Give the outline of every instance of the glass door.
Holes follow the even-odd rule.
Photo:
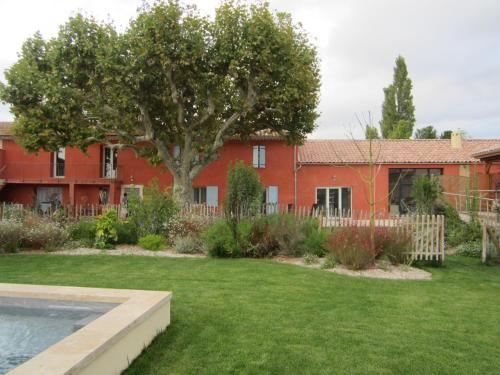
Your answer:
[[[334,216],[351,217],[351,188],[347,187],[331,187],[327,188],[316,188],[316,200],[317,206],[321,208],[328,216]]]

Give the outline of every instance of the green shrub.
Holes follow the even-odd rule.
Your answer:
[[[315,254],[310,253],[306,253],[303,257],[304,262],[306,265],[310,265],[319,263],[319,259],[317,255]]]
[[[96,222],[95,243],[95,247],[101,249],[109,249],[113,247],[113,245],[118,239],[116,227],[118,219],[116,210],[112,209],[106,212],[102,215],[97,218]]]
[[[321,229],[319,221],[317,218],[308,218],[301,222],[300,228],[303,233],[305,237],[305,241],[304,245],[307,251],[319,257],[323,256],[327,253],[327,249],[326,245],[328,237],[328,233]]]
[[[323,269],[330,269],[335,268],[337,262],[336,261],[334,257],[330,255],[327,255],[325,258],[325,260],[322,266]]]
[[[456,254],[458,255],[476,258],[480,258],[482,253],[482,245],[481,241],[477,241],[467,242],[459,245],[456,250]]]
[[[370,251],[370,233],[369,228],[352,226],[353,227],[346,227],[338,228],[330,235],[329,244],[331,254],[335,259],[339,263],[350,269],[357,270],[364,269],[375,263],[374,262],[377,254]]]
[[[160,235],[152,234],[150,234],[139,238],[138,242],[139,246],[145,249],[153,251],[157,251],[165,249],[167,245],[164,237]]]
[[[195,235],[191,234],[185,237],[179,237],[175,240],[174,245],[176,252],[184,254],[192,254],[203,253],[204,251],[203,243],[200,238]]]
[[[256,215],[260,210],[264,188],[261,183],[258,173],[250,166],[245,165],[243,161],[239,161],[229,167],[227,182],[227,188],[224,206],[227,216],[234,218],[239,221],[240,217]]]
[[[199,236],[205,230],[213,223],[213,219],[209,217],[199,215],[185,216],[181,216],[176,213],[168,222],[166,232],[166,236],[169,244],[173,244],[177,238],[182,238],[191,235]]]
[[[441,213],[445,216],[445,240],[448,245],[453,247],[464,243],[478,241],[482,239],[482,230],[480,222],[473,217],[469,223],[463,222],[455,208],[448,204],[443,204],[439,209]]]
[[[82,246],[87,247],[93,247],[95,243],[96,229],[96,221],[92,219],[82,219],[75,223],[70,225],[67,230],[68,230],[69,238],[74,241],[79,242]]]
[[[23,230],[23,226],[19,221],[15,220],[2,220],[0,223],[0,252],[14,252],[18,251],[21,244],[21,239]]]
[[[134,224],[127,220],[119,220],[114,224],[114,228],[117,234],[117,238],[116,243],[119,244],[137,244],[138,240],[138,236],[136,228]]]
[[[169,221],[176,215],[179,210],[174,198],[169,190],[160,190],[158,181],[154,178],[149,187],[144,188],[144,198],[140,200],[140,197],[134,196],[129,197],[128,210],[128,217],[131,223],[135,226],[138,236],[144,236],[148,234],[156,234],[161,235],[166,233],[169,226]]]
[[[225,220],[218,220],[201,234],[201,239],[205,248],[210,256],[219,257],[237,257],[241,256],[241,252],[237,242],[228,224]]]

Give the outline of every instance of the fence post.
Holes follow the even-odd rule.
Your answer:
[[[482,263],[485,263],[487,258],[488,242],[488,234],[486,221],[481,221],[482,225],[482,253],[481,257]]]

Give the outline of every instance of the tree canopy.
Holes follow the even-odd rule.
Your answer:
[[[425,127],[417,129],[415,133],[415,139],[436,139],[437,137],[437,130],[431,125]]]
[[[398,56],[396,60],[396,65],[394,69],[393,83],[384,89],[384,94],[385,98],[382,107],[382,118],[380,122],[381,133],[383,138],[396,139],[406,139],[410,138],[413,132],[413,128],[415,123],[415,108],[413,103],[412,88],[412,82],[408,75],[406,63],[402,56]]]
[[[23,146],[33,153],[40,149],[53,150],[63,146],[74,146],[83,149],[96,142],[109,142],[112,136],[118,147],[129,147],[152,162],[164,165],[174,176],[174,192],[185,201],[193,201],[192,180],[213,160],[226,140],[233,138],[247,139],[260,130],[268,129],[282,135],[288,142],[299,143],[314,129],[320,88],[319,65],[316,50],[303,30],[293,22],[289,14],[272,12],[267,3],[248,5],[227,0],[218,7],[214,19],[202,16],[194,6],[185,6],[173,0],[143,6],[125,31],[121,33],[112,25],[78,14],[61,27],[57,36],[47,40],[37,33],[23,44],[19,60],[5,73],[7,84],[0,88],[0,99],[10,104],[15,118],[15,133]],[[173,145],[179,146],[180,152],[174,154]]]

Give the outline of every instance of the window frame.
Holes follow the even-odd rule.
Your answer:
[[[56,151],[53,152],[53,168],[52,172],[53,178],[65,178],[66,173],[65,172],[66,160],[66,156],[65,147],[61,147]],[[64,162],[60,163],[58,161],[59,156],[58,155],[62,150],[63,158],[64,156],[63,161]],[[62,170],[63,174],[61,175],[57,173],[60,172],[59,167],[59,166],[62,165]]]
[[[252,163],[254,168],[266,168],[266,146],[264,145],[254,145],[252,151],[253,149],[253,154],[252,159],[253,157]]]
[[[330,199],[330,189],[338,189],[338,199],[339,211],[343,216],[343,209],[344,211],[342,200],[343,196],[342,189],[350,189],[350,196],[349,203],[350,207],[349,212],[349,216],[344,217],[352,217],[352,210],[353,191],[352,186],[347,186],[343,185],[341,186],[319,186],[315,188],[315,197],[314,201],[316,205],[318,204],[317,199],[318,190],[325,189],[326,191],[325,199],[327,216],[330,216],[329,197]]]

